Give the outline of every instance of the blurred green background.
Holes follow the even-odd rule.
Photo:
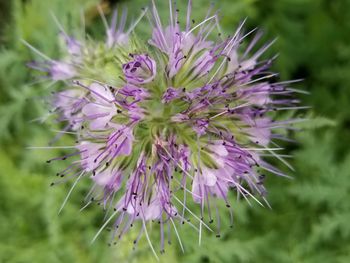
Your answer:
[[[280,53],[273,70],[280,72],[283,80],[305,78],[303,82],[294,86],[312,93],[298,97],[313,109],[305,116],[311,120],[300,126],[301,130],[292,135],[299,143],[288,145],[287,153],[295,155],[291,162],[297,171],[289,172],[295,180],[288,180],[271,176],[267,177],[268,197],[273,209],[262,208],[257,205],[250,206],[244,201],[234,204],[235,224],[234,229],[224,228],[220,239],[206,234],[199,248],[197,234],[185,230],[181,233],[186,253],[182,253],[176,241],[166,248],[166,254],[159,257],[164,262],[350,262],[350,51],[350,0],[221,0],[215,1],[215,7],[221,10],[223,30],[232,34],[240,20],[247,18],[247,29],[257,26],[265,30],[265,39],[279,38],[270,50],[270,55]],[[53,22],[50,12],[55,14],[69,33],[73,34],[81,30],[81,13],[85,13],[87,30],[93,36],[102,37],[102,25],[96,9],[97,0],[2,0],[0,4],[0,218],[0,263],[83,262],[155,262],[146,242],[141,242],[137,251],[132,252],[132,240],[129,236],[116,246],[107,247],[109,234],[106,230],[91,247],[90,242],[102,223],[103,213],[97,205],[79,213],[82,198],[88,186],[83,184],[73,194],[62,214],[56,215],[71,183],[52,188],[48,187],[57,170],[65,164],[46,165],[45,159],[60,153],[28,150],[27,145],[45,145],[54,134],[48,124],[30,121],[45,114],[41,97],[50,92],[45,86],[35,83],[35,73],[26,67],[25,63],[36,58],[18,39],[24,39],[51,57],[59,57],[57,38],[58,29]],[[147,0],[105,1],[101,4],[107,14],[117,2],[128,7],[131,16],[136,16],[142,6],[147,4]],[[209,0],[194,0],[194,17],[199,18],[205,14],[209,6]],[[167,1],[158,1],[159,10],[165,17],[168,11]],[[185,11],[185,1],[180,1],[180,10]],[[142,21],[140,34],[146,27],[146,23]],[[154,235],[157,241],[157,231]]]

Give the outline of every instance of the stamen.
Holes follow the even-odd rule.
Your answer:
[[[83,171],[78,177],[73,184],[71,188],[66,196],[66,197],[61,206],[58,212],[59,215],[67,202],[73,190],[77,184],[78,182],[81,178],[85,172]]]

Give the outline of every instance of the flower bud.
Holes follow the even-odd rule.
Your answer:
[[[156,73],[156,62],[152,59],[146,54],[141,54],[143,55],[130,55],[133,59],[133,60],[127,63],[122,66],[123,72],[126,78],[126,82],[137,85],[138,84],[142,84],[151,82],[155,77]]]

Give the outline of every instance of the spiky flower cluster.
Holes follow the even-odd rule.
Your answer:
[[[264,160],[264,156],[273,156],[289,165],[276,151],[280,149],[272,139],[286,139],[274,131],[279,128],[284,129],[295,120],[274,121],[275,111],[296,108],[292,95],[295,90],[287,87],[288,82],[273,83],[270,78],[274,76],[269,70],[272,60],[258,60],[272,43],[256,48],[261,32],[251,31],[243,34],[243,22],[232,36],[225,38],[221,37],[217,14],[209,12],[202,22],[196,23],[191,17],[191,1],[189,1],[184,25],[178,21],[179,12],[170,0],[170,18],[167,26],[163,26],[154,4],[149,11],[145,9],[137,21],[125,30],[126,16],[124,12],[117,28],[117,12],[113,14],[111,26],[107,25],[106,19],[102,16],[107,32],[107,40],[101,43],[85,39],[79,40],[62,33],[66,43],[67,56],[61,60],[53,60],[45,57],[47,61],[31,63],[32,67],[47,72],[47,77],[54,81],[64,81],[64,90],[55,93],[51,101],[58,120],[66,124],[63,131],[76,134],[76,152],[53,160],[65,159],[72,156],[80,157],[58,175],[73,178],[89,177],[94,185],[88,196],[87,205],[94,201],[100,203],[110,214],[103,227],[113,219],[113,238],[121,238],[135,222],[141,222],[140,236],[144,232],[154,252],[147,230],[148,221],[155,221],[160,224],[161,238],[160,250],[164,251],[164,235],[174,229],[182,246],[176,227],[177,221],[186,222],[200,232],[203,227],[212,230],[207,223],[217,222],[217,235],[220,230],[220,219],[215,199],[224,201],[232,217],[229,196],[230,189],[247,200],[257,195],[265,201],[264,170],[279,175],[284,174]],[[154,30],[148,42],[144,42],[131,32],[146,13]],[[251,34],[253,39],[246,45],[241,44]],[[198,203],[198,215],[190,209]]]

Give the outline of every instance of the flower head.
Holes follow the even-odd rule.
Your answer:
[[[202,226],[213,231],[208,223],[219,222],[220,213],[212,213],[217,199],[223,201],[232,215],[230,191],[248,200],[252,198],[260,203],[255,196],[260,196],[265,202],[264,171],[283,176],[285,175],[266,161],[265,157],[272,156],[289,165],[276,151],[280,149],[274,139],[285,139],[275,131],[286,127],[297,120],[276,120],[276,111],[296,108],[297,101],[292,98],[294,90],[287,87],[288,82],[276,83],[269,79],[274,75],[267,72],[273,60],[259,60],[261,56],[271,43],[251,52],[261,36],[258,32],[245,49],[241,45],[252,32],[244,33],[242,22],[234,35],[225,39],[210,39],[218,20],[217,14],[209,15],[199,24],[190,20],[192,4],[189,0],[185,27],[178,23],[178,12],[170,1],[171,15],[169,25],[163,26],[154,3],[151,9],[153,32],[148,42],[140,45],[138,39],[131,41],[130,33],[137,25],[132,25],[128,31],[124,31],[126,16],[122,16],[120,27],[116,27],[116,12],[113,16],[111,28],[107,28],[107,41],[104,46],[90,42],[68,39],[68,52],[72,56],[56,62],[49,61],[49,76],[53,81],[74,79],[73,83],[65,86],[65,90],[54,94],[54,104],[59,121],[68,122],[67,130],[74,130],[77,135],[76,152],[53,160],[64,159],[73,155],[81,158],[59,174],[63,176],[70,174],[80,177],[89,174],[94,188],[89,194],[92,200],[99,202],[105,209],[112,207],[114,211],[107,221],[114,219],[113,236],[121,238],[134,223],[141,222],[141,231],[149,238],[147,228],[149,221],[155,220],[160,224],[161,234],[160,249],[164,250],[164,226],[176,226],[176,220],[183,223],[192,218],[191,226],[202,230]],[[97,51],[103,63],[94,60]]]

